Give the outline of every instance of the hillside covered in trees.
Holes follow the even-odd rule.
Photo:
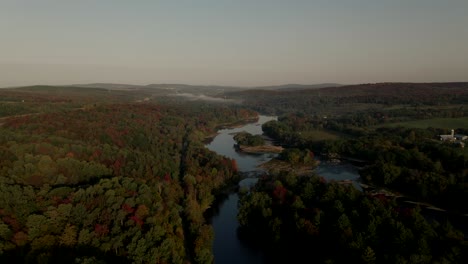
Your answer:
[[[211,245],[213,234],[212,228],[205,221],[203,214],[212,203],[217,192],[237,178],[235,161],[220,157],[205,148],[201,140],[215,132],[216,125],[241,121],[255,117],[256,113],[247,110],[210,105],[185,104],[173,105],[139,103],[131,102],[134,98],[125,92],[60,88],[46,87],[47,90],[58,90],[61,94],[46,92],[44,87],[2,91],[1,104],[4,115],[18,113],[0,121],[0,261],[20,263],[86,262],[187,263],[212,263]],[[97,94],[102,97],[91,98]]]
[[[241,226],[241,234],[272,252],[271,263],[297,262],[307,259],[322,263],[466,263],[468,246],[464,241],[463,234],[447,222],[427,221],[418,209],[402,206],[384,195],[374,196],[362,193],[350,185],[345,185],[334,182],[328,183],[322,178],[313,174],[303,178],[290,173],[263,177],[252,190],[243,194],[238,215]]]
[[[271,262],[298,260],[304,258],[330,263],[358,262],[363,263],[466,263],[467,236],[446,218],[436,219],[422,212],[418,205],[401,203],[397,198],[403,196],[416,203],[429,203],[444,211],[465,215],[468,209],[464,202],[468,197],[468,148],[461,148],[463,141],[441,141],[438,136],[449,134],[452,128],[459,134],[468,134],[468,83],[382,83],[320,88],[314,87],[238,89],[234,87],[169,85],[135,86],[94,84],[83,87],[34,86],[0,90],[0,261],[20,263],[74,262],[79,263],[213,263],[213,230],[204,215],[213,204],[218,194],[239,181],[236,161],[218,155],[205,148],[203,142],[215,133],[218,127],[254,119],[260,114],[278,114],[278,120],[265,123],[261,129],[284,151],[278,157],[279,161],[290,164],[281,168],[316,165],[315,159],[352,160],[358,163],[362,182],[373,188],[393,192],[393,196],[362,192],[342,183],[328,182],[311,172],[299,175],[287,170],[270,171],[249,191],[242,192],[239,210],[240,237],[269,249]],[[236,138],[239,145],[259,147],[264,143],[262,138],[240,133]]]
[[[410,84],[400,83],[382,83],[297,91],[268,91],[262,90],[235,92],[231,96],[243,98],[245,104],[258,111],[279,114],[278,121],[271,121],[263,125],[263,131],[281,145],[287,148],[314,152],[322,159],[350,161],[360,167],[361,181],[372,188],[361,192],[343,183],[326,181],[310,172],[308,176],[298,176],[290,171],[270,171],[269,175],[261,179],[253,189],[245,193],[241,201],[238,215],[242,233],[249,240],[255,240],[273,254],[270,262],[277,263],[312,258],[324,263],[464,263],[467,259],[467,208],[465,202],[467,198],[468,153],[462,140],[440,141],[440,135],[448,135],[453,128],[462,137],[467,134],[468,110],[466,106],[468,99],[468,85],[463,83]],[[419,206],[428,203],[431,208],[423,212]],[[457,227],[452,226],[452,220],[456,221]]]
[[[242,100],[243,104],[260,112],[280,115],[293,112],[301,112],[310,115],[333,117],[356,113],[366,113],[366,118],[377,119],[373,122],[379,122],[379,118],[385,117],[386,119],[405,116],[420,115],[427,110],[432,110],[425,114],[441,111],[446,116],[460,115],[460,106],[462,112],[467,110],[462,107],[468,102],[468,83],[380,83],[352,85],[314,89],[296,89],[292,90],[282,89],[276,90],[254,89],[226,92],[226,97]],[[448,110],[440,106],[452,105]],[[448,111],[453,112],[449,115]]]

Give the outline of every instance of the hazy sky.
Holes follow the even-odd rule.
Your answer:
[[[248,86],[293,83],[309,84],[326,82],[357,83],[392,81],[426,82],[439,81],[468,81],[468,0],[263,0],[167,0],[0,0],[0,87],[13,85],[106,82],[139,84],[160,83],[213,84]]]

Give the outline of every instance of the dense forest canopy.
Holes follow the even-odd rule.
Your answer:
[[[394,195],[387,196],[366,191],[361,192],[341,182],[328,182],[311,172],[299,175],[285,169],[267,172],[254,188],[243,193],[238,214],[242,237],[262,244],[278,253],[276,260],[316,259],[320,262],[401,263],[463,263],[467,261],[466,224],[451,223],[449,217],[435,218],[421,211],[417,203],[429,203],[443,211],[464,216],[468,208],[462,201],[468,200],[468,148],[463,148],[468,132],[468,83],[380,83],[330,87],[259,87],[252,89],[216,86],[159,85],[137,86],[98,84],[75,86],[34,86],[0,90],[0,262],[45,263],[56,262],[213,263],[213,230],[204,215],[222,191],[240,181],[236,162],[205,149],[203,141],[215,134],[218,127],[257,118],[258,113],[278,115],[278,120],[265,123],[262,127],[264,133],[285,149],[277,158],[294,166],[316,164],[315,159],[350,160],[358,163],[362,182],[375,189],[382,189]],[[240,133],[235,138],[240,145],[259,146],[265,143],[263,137]],[[450,135],[452,128],[460,139],[440,140],[440,135]],[[413,202],[411,206],[396,199],[403,196]]]
[[[0,135],[0,258],[4,261],[25,262],[104,261],[170,263],[208,263],[212,261],[211,247],[213,232],[202,215],[212,203],[217,192],[237,177],[235,161],[220,157],[205,148],[201,140],[215,132],[216,125],[235,122],[255,117],[256,113],[243,109],[201,104],[189,104],[169,105],[149,103],[135,103],[123,95],[108,95],[108,91],[75,89],[60,89],[61,95],[47,97],[52,88],[36,87],[2,92],[8,96],[2,97],[3,115],[14,114],[19,105],[25,104],[24,111],[17,111],[15,115],[1,120]],[[98,100],[90,101],[92,96],[97,96]]]
[[[283,114],[293,112],[301,112],[308,115],[331,116],[350,114],[354,112],[369,112],[370,116],[378,112],[394,115],[401,111],[415,111],[423,109],[430,109],[426,106],[441,109],[436,106],[449,105],[456,109],[468,103],[468,83],[375,83],[322,88],[318,89],[303,89],[290,91],[286,89],[274,90],[261,89],[229,92],[226,94],[227,98],[233,98],[242,99],[244,104],[263,113]]]
[[[310,257],[311,254],[323,262],[396,263],[463,263],[467,261],[466,251],[467,219],[468,208],[464,202],[468,199],[468,152],[463,137],[468,134],[468,83],[380,83],[295,91],[277,91],[255,90],[234,92],[229,95],[244,99],[244,105],[261,112],[279,114],[278,121],[269,121],[262,126],[264,132],[288,149],[279,157],[286,156],[293,149],[312,150],[323,160],[349,160],[360,166],[360,181],[373,188],[363,193],[336,183],[325,184],[317,176],[300,177],[286,170],[275,176],[271,174],[260,181],[256,187],[245,195],[241,202],[239,220],[248,239],[256,239],[279,254],[276,258],[279,262]],[[441,140],[441,135],[450,135],[452,129],[460,136]],[[428,203],[432,209],[423,213],[418,205]],[[464,232],[459,231],[450,224],[453,219]],[[440,210],[437,219],[430,210]],[[379,189],[390,196],[379,194]]]
[[[463,243],[463,234],[455,229],[447,222],[427,221],[417,209],[401,206],[385,196],[373,196],[362,193],[353,187],[335,182],[327,183],[324,179],[314,175],[299,177],[291,173],[263,177],[252,190],[243,194],[238,215],[242,233],[249,239],[252,239],[275,252],[271,262],[276,263],[292,262],[296,263],[309,258],[319,263],[463,263],[467,260],[466,255],[467,245]]]

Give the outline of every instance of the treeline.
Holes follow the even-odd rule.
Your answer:
[[[236,93],[240,97],[245,96],[245,104],[261,112],[279,114],[278,120],[265,123],[262,127],[264,133],[286,148],[282,156],[311,150],[325,158],[350,159],[365,166],[360,172],[362,181],[373,186],[386,188],[407,195],[406,199],[431,203],[442,208],[461,213],[468,213],[468,208],[462,201],[468,200],[468,154],[464,149],[439,141],[438,135],[451,133],[446,129],[376,128],[390,123],[439,117],[468,117],[468,109],[464,107],[468,99],[468,83],[422,84],[387,83],[349,86],[299,91],[247,91]],[[461,263],[467,262],[465,234],[453,228],[447,217],[436,218],[420,211],[417,206],[399,202],[395,198],[358,191],[354,187],[336,182],[328,183],[323,179],[313,175],[299,176],[285,172],[272,176],[270,170],[270,175],[261,179],[256,186],[242,197],[238,216],[241,224],[241,234],[256,244],[265,244],[272,263],[299,262],[303,259],[313,259],[323,263]],[[457,133],[465,133],[467,129],[457,128]],[[293,161],[298,158],[282,158]]]
[[[228,93],[228,98],[241,99],[245,106],[262,113],[278,115],[280,121],[284,121],[291,131],[298,132],[297,128],[309,130],[326,130],[336,133],[357,136],[363,136],[370,126],[381,126],[392,123],[435,118],[459,118],[468,116],[468,83],[378,83],[374,84],[364,84],[316,89],[292,90],[250,90]]]
[[[367,161],[369,165],[360,170],[361,179],[366,183],[395,190],[421,201],[429,202],[447,209],[468,213],[468,206],[464,203],[459,202],[468,200],[468,187],[466,183],[468,179],[468,152],[454,144],[437,141],[437,135],[442,134],[442,130],[428,129],[382,128],[363,137],[352,139],[335,141],[324,144],[322,150],[327,153],[337,153],[343,156],[353,157]]]
[[[398,205],[395,201],[384,196],[372,196],[361,192],[351,186],[332,182],[327,183],[324,179],[313,175],[299,177],[290,173],[261,178],[255,187],[241,196],[238,218],[241,225],[240,233],[242,237],[258,245],[262,245],[269,256],[269,262],[274,263],[294,262],[299,263],[305,260],[321,263],[466,263],[468,246],[463,240],[463,233],[456,230],[447,222],[430,221],[424,218],[417,209]]]
[[[217,192],[231,182],[237,180],[237,167],[234,161],[217,155],[204,148],[202,141],[207,136],[214,133],[217,125],[254,117],[257,113],[237,108],[229,108],[209,105],[197,106],[187,103],[176,106],[130,103],[110,104],[97,104],[90,108],[15,117],[3,120],[0,130],[0,262],[23,263],[79,262],[162,263],[211,263],[213,259],[211,248],[213,233],[212,227],[206,223],[202,213],[210,206]]]
[[[431,128],[426,129],[392,128],[383,128],[363,130],[359,133],[354,133],[352,137],[342,137],[336,140],[317,140],[305,136],[307,131],[316,129],[313,123],[298,122],[301,118],[288,116],[277,121],[271,121],[264,124],[262,128],[266,134],[288,146],[304,149],[310,149],[327,157],[347,157],[359,160],[368,165],[360,171],[361,178],[365,183],[387,188],[401,192],[417,200],[430,202],[448,209],[468,212],[467,204],[459,203],[468,199],[468,187],[466,183],[468,179],[468,152],[454,144],[441,142],[437,136],[441,134],[449,134],[448,130]],[[456,131],[467,132],[463,128]]]
[[[277,158],[280,160],[285,161],[293,165],[312,165],[316,164],[315,157],[314,153],[307,149],[289,148],[287,148],[280,153]]]
[[[236,134],[233,138],[237,143],[237,144],[247,146],[261,146],[265,144],[265,142],[264,138],[260,135],[253,135],[249,133],[244,131],[245,132],[240,132]]]
[[[271,121],[263,125],[266,133],[288,144],[294,144],[295,140],[308,140],[304,135],[311,131],[324,131],[338,134],[341,136],[363,136],[379,127],[383,127],[392,123],[413,120],[420,120],[432,118],[456,118],[468,116],[468,108],[458,106],[454,108],[448,106],[444,109],[428,108],[403,108],[389,111],[379,110],[371,110],[360,112],[352,113],[336,117],[326,117],[299,112],[285,114],[278,117],[278,122]],[[455,129],[460,133],[464,133],[465,127],[460,127]],[[439,130],[440,133],[444,134],[450,133],[449,129],[444,130]]]

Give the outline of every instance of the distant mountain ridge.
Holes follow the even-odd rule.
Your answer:
[[[386,82],[384,83],[370,83],[347,85],[309,89],[311,88],[275,89],[250,89],[239,91],[230,91],[225,94],[229,97],[247,100],[254,98],[273,98],[273,97],[284,100],[288,97],[293,97],[297,99],[310,96],[315,97],[343,98],[360,97],[362,101],[376,101],[375,97],[398,98],[412,98],[413,101],[430,101],[432,97],[441,99],[445,96],[455,96],[464,97],[468,95],[468,82],[444,82],[422,83]]]
[[[310,84],[285,84],[281,85],[261,86],[242,87],[238,86],[209,85],[201,85],[179,84],[168,84],[164,83],[160,84],[136,85],[130,84],[106,83],[92,83],[90,84],[74,84],[68,86],[78,87],[93,88],[116,89],[142,89],[146,88],[165,89],[188,89],[192,88],[203,89],[236,89],[247,90],[251,89],[274,90],[281,90],[286,89],[291,90],[310,89],[314,89],[332,87],[338,87],[343,86],[342,84],[332,83]]]
[[[128,90],[139,89],[144,87],[146,86],[140,85],[127,84],[109,83],[92,83],[88,84],[81,84],[63,85],[66,86],[78,87],[89,88],[95,88],[112,89],[119,90],[123,89],[124,90]]]
[[[136,90],[144,90],[149,91],[155,89],[172,91],[176,93],[179,92],[208,93],[237,93],[250,92],[281,93],[296,92],[311,93],[320,92],[321,95],[330,95],[332,96],[365,94],[384,93],[388,93],[392,94],[396,93],[421,92],[421,90],[456,89],[464,89],[468,88],[468,82],[408,82],[376,82],[378,83],[344,84],[332,83],[310,84],[288,84],[265,86],[255,86],[249,87],[214,85],[197,85],[168,83],[141,85],[113,83],[96,83],[82,84],[60,85],[38,85],[15,87],[4,87],[12,89],[21,88],[19,89],[38,87],[58,87],[89,88],[113,90],[125,90],[129,91]]]
[[[262,86],[252,87],[251,89],[275,90],[295,90],[312,89],[316,89],[332,87],[339,87],[343,86],[342,84],[334,83],[323,83],[319,84],[309,84],[311,85],[305,84],[288,84],[272,86]]]

